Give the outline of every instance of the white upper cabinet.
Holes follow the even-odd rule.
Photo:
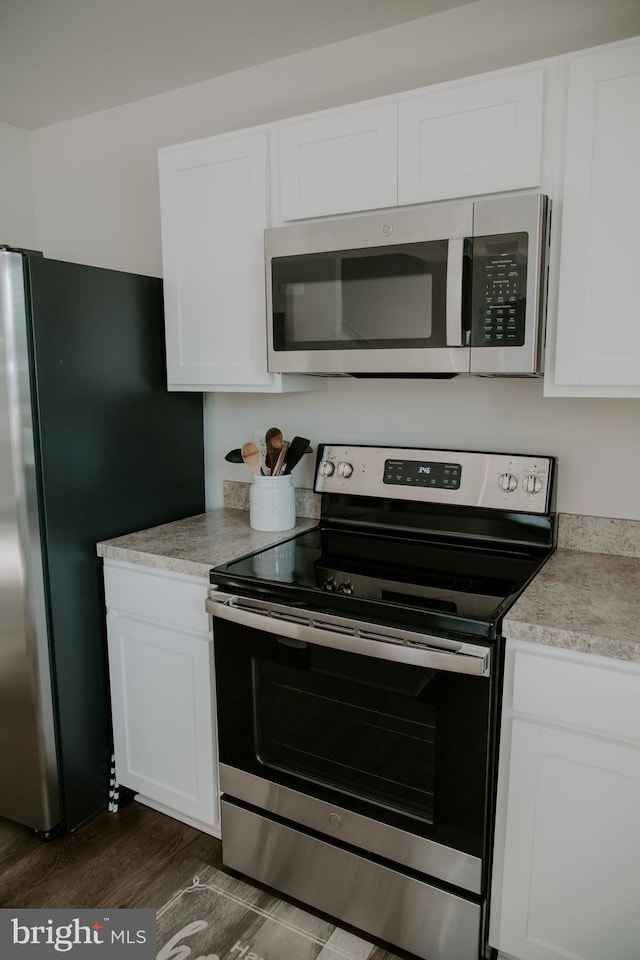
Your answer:
[[[281,220],[286,221],[391,206],[397,203],[397,105],[391,101],[352,109],[338,110],[283,125],[279,132],[279,145]]]
[[[545,381],[545,392],[552,395],[598,396],[640,396],[640,324],[637,317],[640,298],[640,276],[637,239],[640,204],[640,46],[639,40],[600,48],[567,60],[566,139],[563,167],[560,171],[558,193],[561,198],[552,244],[559,247],[555,357],[551,340],[550,375]]]
[[[462,82],[441,84],[401,101],[399,105],[398,202],[402,204],[425,202],[472,195],[537,187],[542,183],[543,123],[545,70],[541,69],[476,78]]]
[[[636,216],[640,201],[640,38],[564,56],[160,150],[160,180],[168,377],[169,390],[272,392],[321,388],[322,379],[268,373],[264,246],[264,228],[296,220],[513,191],[536,191],[551,195],[552,214],[545,394],[559,396],[640,396],[640,325],[636,320],[640,281],[636,252]]]
[[[267,134],[261,133],[238,137],[214,139],[160,151],[160,176],[168,388],[203,390],[207,384],[269,384],[266,361],[263,236],[267,221]]]
[[[285,221],[519,189],[538,188],[543,180],[543,143],[546,77],[555,70],[555,60],[536,63],[535,68],[503,71],[434,86],[397,97],[302,118],[282,125],[279,130],[279,155],[280,221]]]
[[[159,159],[168,389],[277,392],[302,386],[298,382],[267,373],[265,279],[263,237],[268,221],[268,135],[265,131],[218,137],[160,150]]]

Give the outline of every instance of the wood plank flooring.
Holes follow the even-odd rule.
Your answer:
[[[153,904],[153,891],[187,858],[194,857],[218,868],[222,867],[220,842],[212,837],[131,800],[117,813],[102,812],[72,833],[48,842],[42,841],[27,828],[0,818],[0,907],[92,908],[97,907],[126,908],[135,906],[144,899],[152,902],[144,905],[161,907],[163,900]]]
[[[191,870],[190,857],[227,872],[223,866],[220,841],[182,823],[133,801],[128,801],[118,813],[102,812],[74,832],[48,842],[43,841],[27,828],[0,817],[0,907],[45,908],[131,908],[142,905],[156,910],[164,905],[182,874]],[[252,886],[307,910],[305,905],[252,881]],[[380,956],[408,960],[416,960],[402,950]],[[344,929],[384,947],[383,943],[343,924]],[[318,918],[334,922],[330,918],[316,911],[310,911]]]

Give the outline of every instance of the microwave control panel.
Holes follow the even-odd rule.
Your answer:
[[[472,261],[473,265],[471,342],[472,346],[500,347],[521,346],[525,343],[525,328],[528,234],[525,232],[483,237],[475,237],[472,241]]]

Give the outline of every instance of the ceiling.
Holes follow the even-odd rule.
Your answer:
[[[26,129],[33,129],[158,94],[246,67],[385,28],[464,5],[474,0],[0,0],[0,121]]]

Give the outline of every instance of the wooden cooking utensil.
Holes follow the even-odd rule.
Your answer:
[[[267,459],[266,464],[273,471],[282,447],[283,441],[283,434],[279,428],[272,427],[267,430],[265,437],[265,442],[267,453]]]
[[[251,442],[247,442],[243,444],[241,451],[243,461],[253,474],[258,475],[260,474],[261,466],[261,457],[259,449],[255,443]]]
[[[281,449],[277,460],[272,470],[272,476],[279,476],[283,466],[289,445],[289,441],[283,441]]]

